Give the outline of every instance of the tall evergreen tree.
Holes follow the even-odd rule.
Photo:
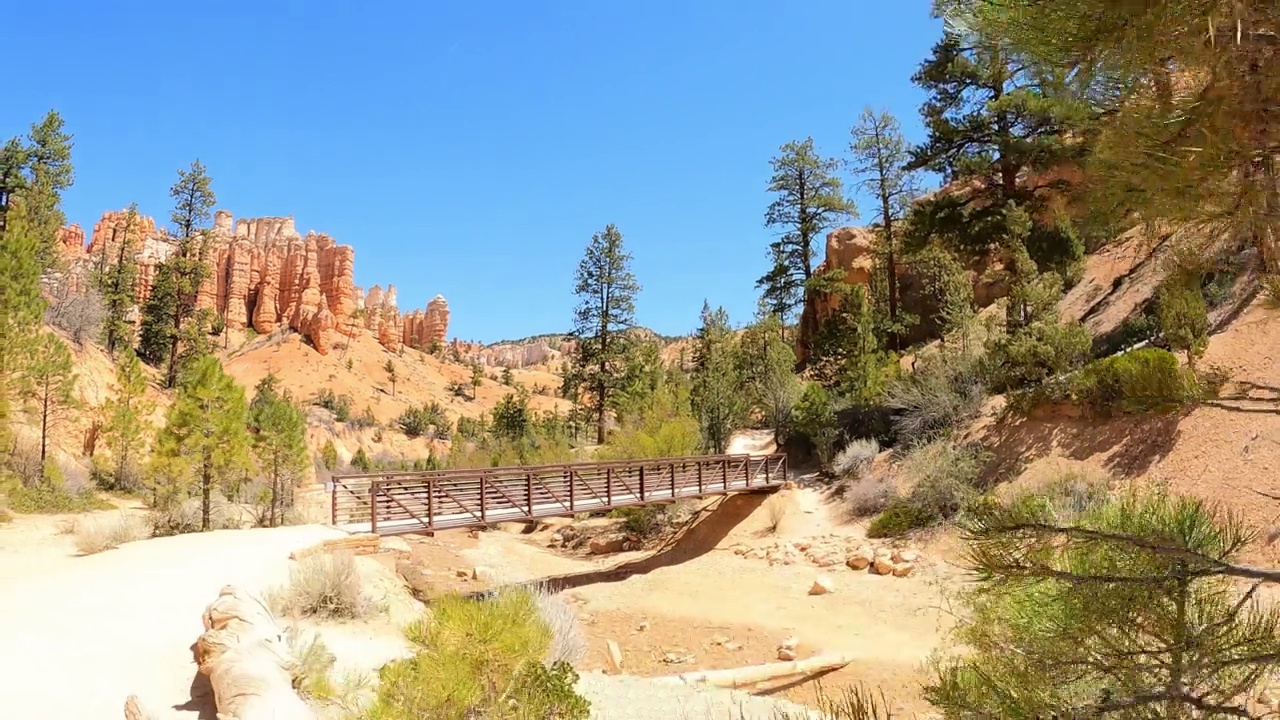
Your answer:
[[[24,372],[33,354],[33,346],[45,305],[40,293],[40,243],[29,222],[22,192],[26,184],[22,169],[26,163],[26,149],[18,139],[12,139],[0,151],[0,177],[10,205],[6,213],[4,231],[0,236],[0,462],[12,450],[9,428],[15,403],[21,398],[26,378]]]
[[[1280,58],[1275,51],[1280,8],[1268,2],[1175,3],[1166,0],[1134,4],[1092,0],[1058,4],[1041,0],[985,0],[975,3],[975,18],[986,33],[1003,37],[1011,48],[1039,64],[1061,68],[1071,77],[1078,93],[1089,99],[1103,118],[1089,162],[1089,205],[1102,208],[1106,216],[1193,224],[1229,241],[1241,236],[1254,242],[1269,272],[1280,268],[1280,174],[1273,151],[1280,142],[1280,128],[1274,121],[1274,107],[1280,103]]]
[[[839,161],[819,156],[811,138],[782,145],[778,156],[771,160],[773,172],[768,189],[777,196],[765,212],[765,226],[780,232],[778,238],[769,245],[771,268],[756,284],[768,302],[770,312],[786,320],[796,315],[805,298],[817,264],[817,244],[828,230],[856,214],[855,205],[844,195],[842,182],[838,176]],[[802,328],[801,337],[812,336]]]
[[[105,421],[102,430],[104,438],[111,452],[114,464],[112,486],[106,489],[129,491],[138,489],[138,468],[153,428],[150,419],[156,404],[146,397],[147,379],[141,363],[132,350],[126,346],[122,351],[116,366],[115,397],[106,404],[103,411]]]
[[[260,468],[269,484],[268,525],[274,527],[283,522],[285,511],[292,506],[294,490],[304,477],[309,463],[309,456],[305,441],[306,426],[303,414],[290,397],[277,391],[275,375],[269,375],[258,384],[255,397],[250,406],[250,425],[253,432],[253,449]]]
[[[216,357],[205,355],[195,360],[185,369],[176,400],[167,413],[166,424],[157,439],[155,457],[163,468],[163,475],[178,483],[180,487],[170,488],[178,495],[192,485],[199,488],[201,500],[201,530],[206,531],[212,528],[211,512],[213,491],[219,483],[225,484],[239,479],[247,466],[249,441],[246,429],[247,409],[244,391],[225,373]]]
[[[813,378],[841,398],[857,402],[872,401],[878,396],[886,379],[885,370],[888,359],[876,334],[873,316],[866,290],[863,286],[845,286],[836,290],[839,303],[835,311],[823,321],[813,345],[813,353],[807,367]]]
[[[929,96],[920,110],[928,136],[924,143],[912,149],[908,170],[926,169],[941,174],[946,182],[969,181],[966,190],[939,193],[917,205],[912,224],[915,238],[940,237],[957,250],[978,253],[1007,242],[1006,211],[1012,204],[1038,216],[1044,208],[1041,186],[1063,189],[1061,180],[1041,180],[1038,173],[1084,157],[1085,145],[1077,136],[1090,118],[1088,108],[1069,91],[1063,72],[1031,61],[1013,52],[999,37],[975,28],[950,28],[912,78]],[[1026,241],[1038,264],[1061,268],[1079,257],[1084,248],[1068,226],[1041,227]]]
[[[857,184],[876,199],[874,223],[878,225],[879,233],[884,245],[886,296],[889,326],[891,330],[890,344],[893,349],[898,347],[899,303],[897,268],[900,224],[912,201],[919,193],[919,174],[906,168],[910,160],[909,147],[902,134],[898,120],[886,110],[876,113],[867,107],[851,131],[852,136],[850,169],[859,180]]]
[[[72,136],[65,132],[63,118],[51,109],[41,121],[32,125],[27,140],[25,167],[28,175],[28,181],[23,192],[23,200],[27,207],[29,227],[39,244],[38,255],[42,270],[53,267],[59,259],[56,244],[57,232],[67,221],[61,207],[61,195],[74,182],[74,170],[71,162]]]
[[[137,269],[135,257],[137,250],[137,236],[141,233],[137,204],[133,203],[127,209],[122,227],[112,227],[110,240],[104,244],[95,269],[96,284],[103,297],[106,310],[106,318],[103,324],[103,337],[107,352],[113,356],[118,348],[132,345],[134,329],[129,315],[135,304]]]
[[[577,269],[574,291],[580,301],[575,309],[573,337],[576,342],[569,375],[565,379],[567,396],[588,403],[596,420],[597,444],[605,443],[608,412],[614,407],[623,365],[631,344],[627,332],[635,326],[635,298],[641,288],[630,269],[631,256],[624,248],[622,234],[611,223],[603,231],[594,234]]]
[[[67,412],[78,404],[74,394],[76,379],[71,355],[65,344],[54,335],[43,333],[36,342],[35,351],[28,368],[27,399],[32,406],[40,424],[40,460],[43,467],[47,459],[50,435],[66,416]]]
[[[169,217],[173,225],[171,232],[178,245],[176,252],[158,267],[152,291],[144,307],[139,349],[140,355],[150,363],[166,362],[166,387],[176,386],[182,360],[199,356],[207,343],[207,324],[211,319],[208,313],[198,313],[196,305],[199,288],[208,274],[207,258],[209,233],[205,225],[209,222],[216,198],[204,166],[197,160],[187,169],[178,171],[178,179],[169,191],[176,204]]]
[[[739,357],[749,405],[774,432],[775,442],[780,444],[785,438],[791,426],[791,413],[803,387],[795,374],[796,356],[791,344],[785,341],[781,332],[782,321],[775,315],[766,315],[744,330],[739,345]]]
[[[742,389],[742,380],[736,360],[735,338],[726,313],[722,307],[712,311],[709,304],[704,301],[701,325],[697,333],[692,378],[691,399],[693,410],[701,428],[704,448],[708,453],[723,454],[726,450],[733,431],[738,428],[744,419],[746,409]]]

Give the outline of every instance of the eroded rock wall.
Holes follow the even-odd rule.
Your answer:
[[[394,286],[384,292],[376,285],[367,296],[354,284],[354,249],[322,233],[299,234],[292,217],[234,218],[228,210],[216,211],[207,256],[210,272],[198,292],[197,305],[218,312],[229,329],[251,328],[260,333],[270,333],[286,326],[306,335],[319,353],[326,354],[339,333],[350,336],[368,329],[388,351],[398,352],[407,335],[396,302]],[[127,227],[134,236],[138,266],[137,300],[140,304],[148,298],[158,265],[172,254],[177,244],[159,229],[151,217],[139,216],[129,225],[124,211],[109,211],[95,224],[89,247],[80,251],[83,262],[93,263],[96,257],[111,263]],[[420,319],[415,337],[445,338],[448,321],[447,303],[438,295],[424,311],[414,311]],[[60,236],[69,250],[78,241],[83,248],[83,232],[71,225]]]

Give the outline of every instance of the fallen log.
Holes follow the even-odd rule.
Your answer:
[[[739,688],[788,677],[820,674],[839,669],[851,663],[857,657],[851,654],[831,654],[818,656],[796,661],[778,662],[720,670],[698,671],[654,678],[653,681],[665,683],[702,684],[723,688]]]
[[[203,619],[206,630],[197,641],[196,658],[200,673],[208,676],[214,694],[219,720],[316,720],[316,715],[293,688],[293,681],[300,668],[290,649],[286,638],[271,612],[261,600],[238,588],[226,586],[204,612]]]

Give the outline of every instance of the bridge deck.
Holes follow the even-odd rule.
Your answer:
[[[397,473],[382,473],[335,476],[332,482],[332,523],[347,530],[388,535],[482,526],[502,521],[525,520],[601,511],[644,504],[777,487],[787,480],[786,456],[715,455],[653,460]]]

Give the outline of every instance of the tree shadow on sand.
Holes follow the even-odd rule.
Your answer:
[[[1173,450],[1180,434],[1179,425],[1192,409],[1183,408],[1176,411],[1162,414],[1121,416],[1112,418],[1052,417],[1050,413],[1037,413],[1030,418],[1007,413],[985,432],[981,444],[993,454],[983,474],[993,482],[1014,480],[1034,461],[1054,454],[1078,461],[1097,459],[1110,474],[1121,478],[1141,475]]]
[[[540,586],[553,593],[595,584],[617,582],[661,568],[685,563],[704,555],[719,545],[733,530],[762,505],[770,495],[770,491],[740,493],[726,496],[712,505],[703,509],[688,520],[661,546],[651,555],[603,569],[541,578],[513,584],[517,586]],[[473,593],[470,597],[481,598],[491,595],[494,589]]]

